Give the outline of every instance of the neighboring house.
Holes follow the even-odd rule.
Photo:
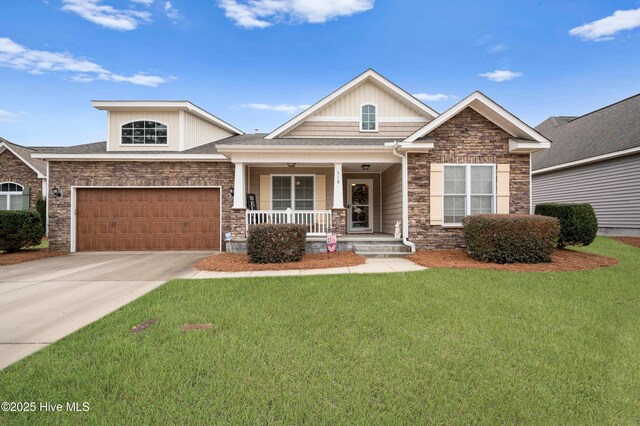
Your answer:
[[[640,94],[579,117],[551,117],[535,128],[553,141],[551,149],[533,155],[533,204],[549,202],[587,202],[593,206],[597,214],[600,234],[640,236]]]
[[[32,158],[31,154],[41,148],[31,148],[12,143],[0,137],[0,210],[22,210],[35,209],[38,195],[46,195],[46,177],[47,167],[45,160]]]
[[[242,249],[249,223],[301,223],[307,226],[309,240],[321,239],[332,230],[341,236],[340,241],[393,241],[397,223],[401,236],[395,244],[421,248],[447,248],[463,246],[461,222],[465,215],[479,213],[528,213],[530,209],[530,153],[550,147],[547,139],[484,95],[475,91],[441,115],[374,71],[368,70],[268,134],[247,134],[188,102],[132,101],[93,101],[94,107],[108,111],[108,141],[33,154],[49,162],[49,191],[61,196],[50,196],[49,215],[51,247],[70,250],[122,250],[221,249],[225,233],[232,237],[229,249]]]

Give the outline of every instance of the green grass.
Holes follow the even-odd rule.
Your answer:
[[[246,423],[478,423],[635,424],[640,423],[640,250],[606,238],[599,238],[586,250],[618,257],[620,265],[593,271],[556,273],[519,273],[473,270],[429,270],[416,273],[187,281],[176,280],[0,373],[0,401],[89,401],[89,413],[52,413],[5,414],[0,422],[47,423],[174,423],[205,424],[213,422]],[[182,332],[178,328],[185,323],[213,323],[213,330]],[[131,335],[130,328],[151,317],[159,321],[140,335]]]

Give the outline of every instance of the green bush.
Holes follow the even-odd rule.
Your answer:
[[[249,226],[247,242],[247,251],[252,262],[257,263],[280,263],[300,261],[303,257],[305,253],[306,235],[306,228],[304,225],[282,224],[257,224]]]
[[[46,228],[46,200],[41,196],[43,195],[38,195],[36,202],[36,210],[39,214],[41,219],[42,226],[45,230]]]
[[[39,245],[44,234],[40,216],[37,211],[27,210],[20,211],[0,211],[0,249],[10,253],[16,252],[22,248]]]
[[[560,231],[560,227],[557,219],[543,216],[516,214],[510,215],[488,214],[467,216],[463,219],[464,233],[468,253],[472,258],[483,262],[503,263],[529,263],[550,262]]]
[[[597,217],[593,208],[589,203],[545,203],[536,205],[535,214],[540,215],[554,217],[558,219],[560,223],[560,237],[557,243],[557,248],[563,248],[569,245],[578,246],[585,246],[591,244],[597,235],[598,225]]]

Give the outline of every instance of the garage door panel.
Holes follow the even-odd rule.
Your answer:
[[[220,189],[207,188],[153,189],[135,188],[77,189],[77,250],[155,250],[220,249]]]

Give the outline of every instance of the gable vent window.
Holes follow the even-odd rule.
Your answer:
[[[24,201],[23,199],[24,187],[16,183],[0,183],[0,210],[20,210],[24,209]]]
[[[123,125],[121,143],[124,145],[167,145],[167,125],[153,121],[135,121]]]
[[[377,116],[376,105],[366,104],[361,107],[361,116],[360,131],[377,131]]]

